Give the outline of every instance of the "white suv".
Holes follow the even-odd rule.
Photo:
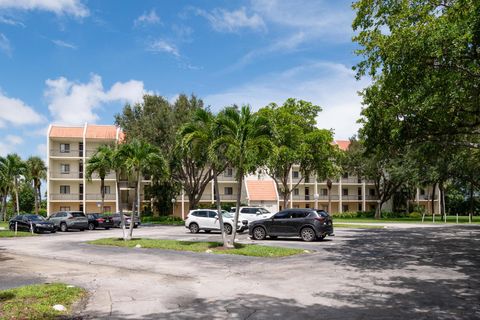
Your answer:
[[[269,211],[263,207],[240,207],[239,217],[239,221],[242,221],[247,220],[248,222],[249,223],[253,221],[272,218],[271,217],[275,214]],[[236,210],[236,207],[232,207],[230,212],[233,216],[234,215]]]
[[[189,229],[191,233],[198,233],[201,229],[208,233],[213,230],[220,230],[219,220],[217,215],[217,211],[212,209],[197,209],[190,211],[185,222],[185,227]],[[226,211],[222,210],[223,219],[224,225],[224,229],[227,234],[231,234],[233,229],[234,220],[232,215]],[[248,221],[243,221],[239,220],[237,226],[237,231],[242,232],[248,229]]]

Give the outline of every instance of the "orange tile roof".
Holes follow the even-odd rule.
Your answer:
[[[346,151],[348,150],[350,143],[350,141],[348,140],[335,140],[334,142],[341,150]]]
[[[116,140],[117,131],[117,127],[113,125],[87,125],[86,136],[87,139],[107,139]]]
[[[49,133],[49,137],[56,138],[83,138],[83,132],[84,128],[82,127],[68,127],[56,126],[52,126],[50,131]]]
[[[275,184],[273,180],[247,180],[246,183],[250,200],[257,201],[265,200],[266,201],[277,201],[277,194],[275,188]]]

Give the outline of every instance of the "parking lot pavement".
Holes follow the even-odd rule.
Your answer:
[[[87,245],[85,241],[103,237],[119,237],[121,230],[60,233],[35,237],[0,240],[0,283],[7,283],[7,278],[27,274],[37,281],[63,281],[84,287],[92,293],[83,316],[88,318],[133,319],[289,319],[323,318],[342,319],[480,319],[480,228],[476,226],[454,226],[456,227],[385,229],[339,229],[331,240],[307,243],[296,240],[283,239],[260,242],[266,245],[276,245],[311,249],[313,253],[275,259],[172,251],[93,246]],[[220,234],[191,234],[183,227],[160,226],[136,229],[133,236],[185,240],[219,240]],[[252,242],[243,234],[238,237],[240,242]]]

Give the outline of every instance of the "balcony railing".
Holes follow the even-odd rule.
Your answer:
[[[83,177],[83,172],[71,171],[69,172],[50,172],[50,178],[67,179],[82,179]]]
[[[105,179],[116,179],[116,177],[115,173],[111,172],[112,173],[108,173],[105,177]],[[92,179],[100,179],[99,175],[97,173],[93,173],[92,175]]]
[[[50,149],[50,156],[63,157],[82,157],[83,155],[81,150],[75,149],[70,149],[69,152],[62,152],[58,149]]]
[[[362,200],[362,195],[342,195],[342,200]]]
[[[218,177],[218,181],[228,181],[235,182],[236,180],[235,181],[235,176],[232,174],[231,176],[223,174],[220,174]]]
[[[83,196],[82,194],[76,193],[71,193],[69,194],[49,194],[50,200],[82,200]]]
[[[348,178],[342,178],[342,183],[353,183],[357,184],[362,183],[362,179],[360,178],[356,178],[350,177]]]
[[[87,194],[86,196],[86,200],[96,200],[101,201],[101,194],[99,193],[97,194]],[[105,194],[105,200],[116,200],[116,195],[114,194]]]
[[[232,194],[220,194],[220,197],[221,201],[232,200],[232,201],[236,200],[237,196],[238,195]],[[216,200],[216,198],[214,195],[214,200]]]
[[[366,200],[376,200],[374,201],[378,200],[378,196],[374,195],[366,195]]]

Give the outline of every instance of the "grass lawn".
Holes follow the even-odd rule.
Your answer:
[[[88,242],[88,243],[98,245],[103,245],[125,247],[134,247],[138,244],[140,244],[142,248],[152,248],[181,251],[202,252],[209,250],[213,253],[220,254],[232,254],[248,256],[263,257],[283,257],[303,253],[305,250],[288,248],[266,246],[247,244],[236,244],[234,249],[224,250],[220,247],[222,243],[216,242],[201,242],[183,241],[171,240],[149,239],[134,239],[130,241],[124,241],[123,239],[113,238],[106,238]]]
[[[0,238],[4,238],[21,237],[36,236],[36,234],[33,234],[32,236],[31,232],[18,231],[17,235],[15,237],[15,233],[14,231],[6,230],[0,230]]]
[[[334,223],[337,222],[343,223],[341,222],[372,223],[387,223],[391,222],[396,223],[421,223],[421,218],[383,218],[378,220],[371,218],[339,218],[334,215],[333,216]],[[459,223],[469,223],[468,216],[458,216]],[[456,223],[456,216],[447,216],[447,223]],[[472,216],[472,223],[480,224],[480,216]],[[437,215],[435,217],[435,223],[444,223],[444,219]],[[425,216],[425,220],[424,223],[432,223],[432,216]]]
[[[335,223],[333,224],[334,228],[351,228],[370,229],[383,229],[384,227],[380,225],[360,225],[354,224],[356,225],[349,224],[345,224],[333,222]]]
[[[0,222],[0,229],[2,227],[6,229],[8,229],[8,223],[6,222]]]
[[[64,284],[58,283],[56,284],[45,284],[24,286],[6,290],[0,290],[0,319],[57,319],[58,317],[68,315],[71,311],[72,305],[86,295],[86,290],[76,287],[69,287]],[[62,304],[67,309],[64,311],[57,311],[53,309],[53,305]]]

